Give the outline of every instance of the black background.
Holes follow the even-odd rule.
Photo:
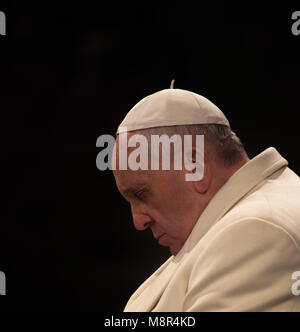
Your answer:
[[[175,87],[190,90],[208,97],[221,108],[244,143],[250,157],[273,145],[289,162],[292,169],[300,175],[299,138],[299,121],[300,105],[299,90],[300,58],[299,54],[300,36],[294,36],[291,31],[293,12],[300,9],[291,3],[279,4],[270,3],[265,9],[261,3],[254,4],[198,1],[194,2],[129,2],[73,1],[57,2],[45,1],[10,1],[8,5],[0,1],[0,10],[5,12],[7,19],[7,36],[0,36],[0,88],[2,192],[3,209],[0,224],[0,270],[7,274],[7,309],[33,311],[121,311],[132,292],[169,256],[168,249],[157,246],[150,231],[138,232],[134,230],[128,205],[117,191],[112,173],[97,170],[95,162],[99,150],[96,146],[96,138],[103,134],[114,134],[119,123],[134,104],[147,95],[168,87],[175,77]]]

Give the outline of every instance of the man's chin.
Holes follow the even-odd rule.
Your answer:
[[[169,247],[170,253],[175,256],[176,256],[181,249],[182,247],[182,245],[174,245],[176,244],[170,245],[170,238],[165,234],[158,239],[158,241],[159,245],[167,247]]]
[[[169,246],[170,253],[175,256],[178,254],[182,247],[183,246],[177,247],[179,246]]]

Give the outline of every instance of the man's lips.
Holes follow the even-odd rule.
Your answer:
[[[154,235],[154,236],[157,241],[164,235],[166,234],[165,233],[158,235]]]

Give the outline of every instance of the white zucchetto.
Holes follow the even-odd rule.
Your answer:
[[[190,91],[179,89],[165,89],[150,95],[144,98],[135,105],[127,114],[117,130],[117,134],[122,133],[123,132],[122,128],[126,127],[128,132],[142,129],[167,126],[182,125],[207,124],[221,124],[230,127],[229,122],[223,113],[219,108],[206,98]]]

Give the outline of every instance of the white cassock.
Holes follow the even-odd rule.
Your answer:
[[[287,161],[273,148],[269,148],[251,160],[236,172],[216,194],[201,215],[180,252],[175,256],[171,256],[151,277],[144,282],[130,298],[124,311],[175,311],[179,312],[200,311],[300,311],[300,295],[295,295],[300,288],[300,282],[291,278],[296,271],[300,271],[300,178],[287,167]]]

